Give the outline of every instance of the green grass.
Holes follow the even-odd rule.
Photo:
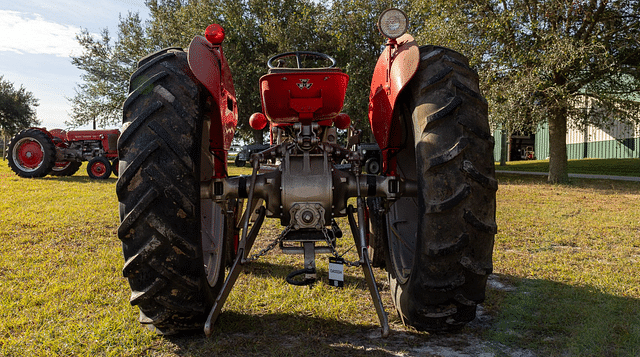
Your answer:
[[[575,180],[573,187],[552,186],[543,183],[544,178],[506,175],[500,177],[497,219],[499,227],[494,254],[494,267],[499,276],[517,286],[517,292],[508,294],[500,293],[496,327],[487,333],[491,339],[532,348],[544,355],[560,355],[566,353],[576,356],[590,355],[595,356],[613,355],[634,356],[640,353],[640,237],[640,213],[637,208],[640,197],[640,184],[609,181]]]
[[[129,304],[129,287],[121,272],[123,260],[116,232],[119,223],[114,178],[104,181],[89,180],[83,167],[75,176],[66,178],[20,179],[0,162],[0,356],[197,356],[278,355],[293,356],[360,355],[364,356],[421,355],[419,348],[436,345],[449,346],[442,337],[404,328],[393,310],[384,271],[375,270],[394,333],[388,340],[379,339],[377,318],[360,268],[346,268],[346,288],[336,289],[320,283],[311,288],[292,287],[283,280],[287,273],[302,266],[302,257],[270,254],[248,267],[240,276],[215,327],[214,335],[208,339],[199,334],[168,338],[155,335],[137,323],[138,310]],[[640,356],[640,197],[640,183],[575,179],[571,186],[547,185],[544,177],[499,174],[497,222],[499,228],[494,251],[495,279],[511,288],[504,290],[493,285],[488,288],[484,310],[489,321],[464,328],[461,346],[472,335],[483,341],[482,352],[500,355],[526,348],[541,356]],[[267,220],[254,249],[267,245],[280,231],[276,221]],[[318,258],[319,276],[326,282],[327,260]],[[352,239],[347,233],[341,240],[341,251],[350,248]],[[231,174],[248,173],[249,169],[231,168]],[[356,259],[352,250],[348,259]],[[348,234],[344,220],[341,225]]]
[[[640,176],[640,159],[583,159],[579,160],[568,160],[568,172],[578,174],[612,175],[623,176]],[[496,162],[496,170],[522,171],[535,172],[549,172],[549,160],[532,160],[530,161],[517,161],[507,162],[505,166],[501,166]]]

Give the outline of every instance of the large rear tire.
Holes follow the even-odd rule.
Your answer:
[[[484,300],[486,280],[492,271],[492,252],[495,232],[495,193],[497,189],[493,157],[493,142],[488,123],[487,105],[479,90],[477,74],[469,67],[467,58],[458,53],[442,47],[425,46],[420,48],[421,62],[418,71],[403,94],[397,107],[406,130],[406,147],[397,155],[399,175],[418,182],[418,198],[401,198],[392,205],[387,216],[389,255],[387,264],[393,301],[404,322],[420,330],[435,331],[455,331],[475,318],[476,305]]]
[[[387,255],[388,249],[386,249],[388,244],[387,239],[387,223],[384,214],[383,199],[379,197],[370,197],[366,198],[368,217],[368,237],[367,248],[369,255],[369,259],[373,267],[384,268],[389,257]]]
[[[123,273],[128,279],[132,292],[130,302],[140,308],[140,323],[152,325],[158,333],[167,334],[202,328],[224,278],[224,239],[219,237],[225,233],[225,216],[222,209],[210,200],[200,200],[200,187],[201,177],[211,176],[211,167],[205,163],[210,157],[208,135],[203,138],[203,132],[208,133],[208,123],[205,116],[205,90],[195,79],[188,65],[186,52],[176,49],[168,49],[144,58],[131,78],[131,92],[124,104],[124,130],[118,142],[120,173],[116,188],[120,204],[121,223],[118,233],[123,245],[124,264]],[[206,150],[201,150],[201,143],[206,143]]]
[[[10,167],[19,177],[30,178],[44,177],[51,171],[55,164],[56,154],[56,149],[52,140],[47,134],[40,130],[36,129],[26,129],[21,131],[12,138],[9,144],[9,148],[8,163]]]

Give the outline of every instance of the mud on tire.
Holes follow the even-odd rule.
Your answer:
[[[189,68],[185,51],[177,49],[166,49],[139,61],[139,68],[131,77],[130,95],[124,104],[124,128],[118,142],[120,173],[116,188],[120,204],[120,224],[118,235],[122,241],[124,260],[123,274],[128,280],[132,291],[130,302],[140,308],[140,323],[152,325],[159,333],[168,334],[202,328],[225,274],[220,262],[204,259],[201,227],[201,213],[203,205],[200,199],[201,142],[203,123],[205,91],[194,78]],[[210,271],[217,271],[218,275],[212,275]]]
[[[495,217],[495,194],[498,182],[494,179],[493,142],[488,123],[487,105],[479,90],[477,74],[469,67],[467,59],[459,53],[441,47],[425,46],[420,48],[420,67],[396,107],[400,107],[399,117],[406,129],[406,147],[397,155],[399,175],[418,181],[418,198],[404,198],[393,204],[387,216],[389,255],[387,264],[393,301],[404,322],[420,330],[437,331],[457,330],[475,318],[476,305],[484,300],[486,280],[492,269],[493,240],[496,232]]]

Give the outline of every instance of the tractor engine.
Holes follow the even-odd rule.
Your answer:
[[[62,148],[58,149],[57,154],[57,161],[82,161],[89,160],[97,156],[101,156],[105,154],[105,150],[103,149],[100,141],[96,141],[86,140],[88,141],[83,141],[71,142],[67,144],[70,145],[66,148]]]
[[[64,130],[55,129],[50,132],[53,137],[53,143],[57,146],[56,161],[88,161],[96,157],[101,156],[112,155],[117,153],[117,141],[119,134],[119,130],[86,130],[65,132]]]

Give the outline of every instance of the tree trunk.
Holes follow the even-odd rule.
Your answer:
[[[509,137],[508,132],[506,129],[502,129],[501,132],[501,139],[500,162],[500,166],[506,166],[507,159],[508,155],[508,143]]]
[[[264,139],[263,138],[263,130],[254,130],[252,129],[254,141],[253,145],[254,144],[263,144]]]
[[[568,183],[567,153],[566,146],[567,122],[567,110],[564,108],[555,109],[549,119],[549,170],[548,183]]]

